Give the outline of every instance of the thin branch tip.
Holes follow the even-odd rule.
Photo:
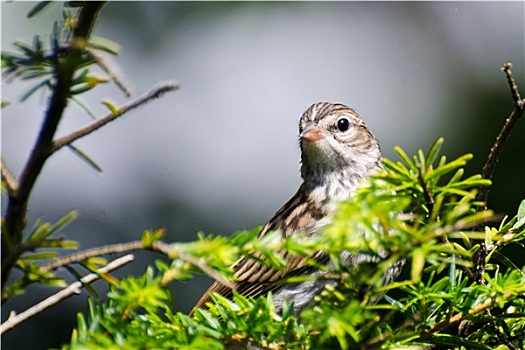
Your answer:
[[[180,88],[180,85],[174,81],[163,81],[165,82],[161,82],[154,86],[150,92],[156,98],[160,97],[164,94],[171,91],[174,91]]]
[[[175,81],[171,80],[168,80],[166,81],[158,83],[157,86],[162,87],[164,87],[166,91],[171,91],[176,90],[180,88],[180,84]]]
[[[504,64],[501,68],[502,71],[506,71],[511,69],[512,67],[513,66],[511,61],[508,61],[504,63]]]
[[[119,118],[124,114],[154,99],[162,97],[165,93],[176,90],[180,87],[178,84],[172,81],[165,81],[157,84],[151,88],[151,90],[121,106],[116,110],[97,120],[91,124],[68,135],[54,141],[52,146],[51,153],[54,153],[63,147],[69,145],[75,141],[97,130],[107,124]]]
[[[522,116],[525,110],[525,102],[521,97],[519,93],[518,87],[513,77],[511,69],[513,64],[508,60],[501,68],[501,69],[506,75],[515,107],[513,111],[506,121],[495,141],[484,166],[482,172],[482,177],[485,179],[492,179],[496,164],[499,158],[504,145],[505,145],[516,123]],[[477,199],[483,203],[487,204],[490,187],[488,186],[481,186],[478,193]]]
[[[522,99],[519,92],[518,87],[513,76],[511,69],[513,66],[511,61],[507,61],[501,68],[501,69],[506,75],[508,84],[510,88],[513,100],[515,105],[518,109],[523,110],[525,105],[525,103]]]

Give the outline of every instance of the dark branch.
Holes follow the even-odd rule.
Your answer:
[[[512,71],[510,69],[513,65],[508,61],[501,69],[505,72],[514,102],[515,108],[503,127],[494,144],[483,168],[482,175],[484,179],[492,179],[495,167],[502,150],[510,135],[518,119],[523,115],[524,111],[525,101],[521,99],[517,86],[512,75]],[[483,203],[487,204],[490,187],[486,186],[482,186],[479,191],[477,199]]]
[[[120,117],[127,112],[140,106],[154,99],[158,98],[165,93],[171,91],[176,90],[179,86],[171,82],[163,82],[153,87],[150,91],[143,95],[124,105],[117,110],[98,120],[92,124],[71,134],[54,141],[51,150],[52,154],[61,148],[89,134]]]
[[[85,2],[79,12],[77,25],[74,29],[71,46],[59,60],[57,55],[54,70],[54,78],[55,82],[52,96],[39,135],[29,158],[20,176],[18,191],[9,198],[2,235],[2,264],[1,268],[2,286],[4,286],[15,260],[10,256],[16,248],[22,241],[22,232],[26,224],[26,216],[29,197],[38,176],[51,152],[54,136],[68,101],[75,71],[81,62],[82,51],[103,3],[99,2]],[[9,245],[3,243],[5,239]]]

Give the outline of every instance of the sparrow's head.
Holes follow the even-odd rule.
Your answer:
[[[368,129],[365,123],[354,110],[342,104],[337,104],[322,102],[311,105],[303,114],[299,122],[300,144],[302,156],[301,174],[305,182],[310,181],[315,183],[330,181],[333,177],[347,179],[354,183],[360,178],[366,177],[380,165],[381,152],[378,142]]]

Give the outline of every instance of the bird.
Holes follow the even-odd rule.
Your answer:
[[[354,109],[340,103],[319,102],[311,105],[302,115],[299,122],[299,142],[301,153],[301,165],[300,172],[303,181],[296,192],[273,216],[263,227],[256,237],[260,239],[270,232],[280,231],[283,238],[298,234],[317,235],[325,227],[330,224],[338,203],[350,199],[361,181],[382,167],[381,158],[381,151],[378,141],[370,131],[364,121]],[[328,282],[327,279],[311,279],[295,284],[278,283],[288,276],[310,274],[322,274],[320,270],[308,265],[309,257],[293,256],[286,251],[280,253],[287,263],[285,269],[279,269],[263,264],[252,257],[243,256],[232,265],[235,272],[235,280],[233,288],[215,281],[198,301],[191,313],[198,309],[206,308],[206,304],[211,301],[211,293],[216,293],[231,299],[234,290],[245,297],[257,297],[272,292],[276,312],[280,312],[284,303],[293,303],[293,314],[298,316],[300,312],[313,303],[315,296],[320,294]],[[359,262],[359,258],[350,256],[346,259],[350,264]],[[322,262],[324,255],[320,252],[314,258]],[[254,254],[257,259],[262,257]],[[323,261],[327,263],[326,256]]]

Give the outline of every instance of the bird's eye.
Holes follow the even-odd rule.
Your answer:
[[[347,131],[350,125],[349,120],[346,118],[342,118],[337,121],[337,128],[342,132]]]

